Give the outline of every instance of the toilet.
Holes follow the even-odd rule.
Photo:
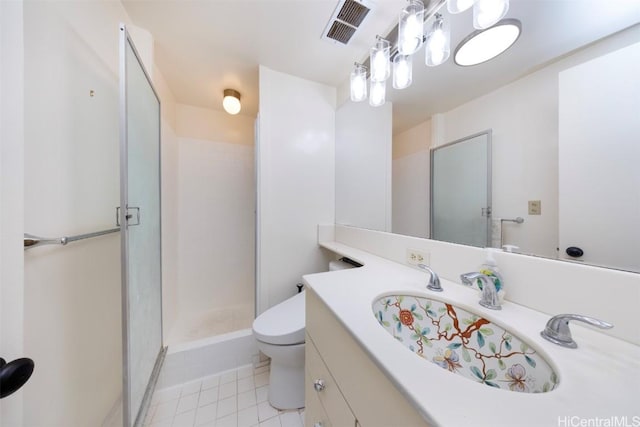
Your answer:
[[[305,290],[294,296],[268,309],[258,316],[253,323],[253,332],[259,350],[271,359],[270,376],[268,394],[269,404],[278,409],[295,409],[304,407],[304,391],[305,319]],[[329,267],[330,271],[353,268],[351,264],[341,261],[331,261]]]

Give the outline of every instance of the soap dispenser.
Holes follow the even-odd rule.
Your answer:
[[[504,282],[502,276],[499,271],[496,261],[494,257],[494,250],[498,250],[491,248],[486,248],[486,258],[483,264],[479,268],[479,272],[487,276],[493,280],[499,299],[502,303],[505,293],[504,286]],[[482,289],[482,283],[479,279],[476,284],[481,291]]]

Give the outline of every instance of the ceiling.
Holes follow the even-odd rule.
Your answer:
[[[155,40],[155,59],[178,102],[221,111],[222,92],[226,87],[241,91],[243,104],[242,114],[256,116],[258,109],[258,66],[263,65],[272,69],[336,87],[345,86],[354,61],[361,61],[366,58],[377,34],[385,35],[396,25],[398,13],[405,4],[406,0],[375,0],[373,9],[348,46],[336,45],[320,38],[339,0],[124,0],[123,4],[135,24],[151,32]],[[507,17],[522,20],[522,35],[515,45],[504,54],[489,62],[472,67],[457,67],[451,59],[439,67],[425,67],[423,49],[414,56],[413,85],[399,92],[387,84],[387,99],[394,103],[394,134],[422,122],[433,114],[446,111],[523,76],[545,63],[587,44],[640,22],[640,0],[512,0]],[[451,50],[472,31],[472,14],[471,9],[451,18]]]

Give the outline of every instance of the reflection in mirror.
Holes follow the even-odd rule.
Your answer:
[[[431,239],[481,247],[490,246],[491,236],[489,223],[491,211],[491,132],[487,131],[438,147],[431,152]]]
[[[481,95],[448,108],[444,108],[408,126],[403,110],[411,95],[394,91],[394,125],[392,170],[393,182],[393,232],[420,237],[429,237],[429,186],[430,166],[427,153],[446,144],[487,129],[492,129],[491,184],[493,220],[523,217],[524,223],[502,221],[502,243],[517,246],[522,253],[640,272],[640,170],[637,166],[640,155],[640,121],[637,116],[640,106],[640,25],[618,27],[612,34],[533,67],[519,77]],[[528,16],[517,16],[523,23],[523,37],[532,33],[540,39],[529,44],[537,49],[551,48],[553,41],[544,39],[544,30],[530,26]],[[483,65],[464,69],[464,79],[454,80],[458,86],[482,85]],[[500,59],[506,67],[509,54],[518,53],[518,42]],[[395,124],[401,122],[406,123],[400,130]],[[413,76],[424,71],[416,67]],[[450,79],[462,76],[457,71]]]

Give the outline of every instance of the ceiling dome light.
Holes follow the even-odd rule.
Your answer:
[[[485,29],[492,26],[505,16],[509,8],[509,0],[476,0],[476,1],[473,7],[473,24],[476,29]]]
[[[367,76],[366,67],[359,63],[355,63],[352,71],[350,75],[350,97],[351,101],[356,102],[364,101],[367,97]]]
[[[521,31],[521,22],[515,19],[504,19],[489,29],[475,31],[465,38],[461,42],[457,47],[454,54],[454,60],[457,65],[464,66],[470,66],[483,63],[492,59],[504,52],[516,42],[520,35]]]
[[[398,44],[397,42],[398,52],[402,55],[410,55],[416,52],[422,46],[424,30],[424,3],[420,0],[409,0],[409,4],[401,11],[399,18],[398,33]]]
[[[240,97],[241,97],[239,92],[235,90],[231,89],[225,89],[223,92],[224,96],[222,104],[225,111],[230,114],[234,115],[239,113],[241,109]]]
[[[460,13],[470,8],[474,4],[475,0],[448,0],[447,7],[449,13],[455,14]]]
[[[434,19],[431,29],[426,38],[425,45],[425,64],[428,66],[437,66],[445,62],[449,58],[450,52],[450,31],[443,15],[436,13]]]

